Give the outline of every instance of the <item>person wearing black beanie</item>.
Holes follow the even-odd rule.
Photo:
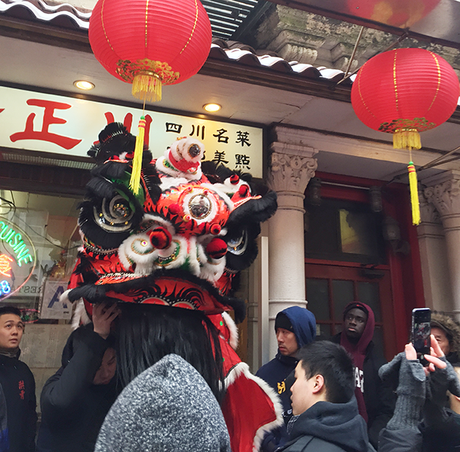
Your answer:
[[[278,313],[275,320],[275,329],[278,345],[278,351],[274,359],[265,364],[257,371],[256,375],[266,381],[278,394],[282,403],[286,423],[292,414],[290,395],[291,397],[290,387],[294,382],[294,371],[298,362],[297,353],[301,347],[314,341],[316,337],[316,320],[314,314],[307,309],[296,306],[292,306]],[[287,432],[284,425],[273,432],[265,436],[262,445],[262,451],[271,451],[282,445],[287,439]]]

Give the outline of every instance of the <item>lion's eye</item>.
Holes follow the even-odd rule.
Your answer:
[[[96,222],[104,229],[111,232],[121,232],[129,230],[132,225],[130,221],[135,213],[131,209],[127,200],[119,195],[117,195],[110,199],[103,198],[100,210],[94,207],[94,213]]]
[[[227,242],[227,246],[228,252],[233,253],[231,254],[239,255],[243,254],[246,250],[247,246],[247,232],[243,231],[242,235],[238,237],[231,239]]]
[[[196,219],[200,219],[204,218],[208,215],[211,210],[211,201],[205,196],[200,194],[200,195],[193,196],[189,202],[189,209],[192,216]]]

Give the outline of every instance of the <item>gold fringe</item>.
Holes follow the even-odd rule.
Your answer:
[[[132,171],[129,185],[132,192],[137,195],[139,191],[142,166],[142,160],[144,144],[144,140],[146,121],[144,116],[141,116],[138,127],[138,134],[136,139],[135,148],[134,154],[132,162]]]
[[[408,168],[409,176],[409,183],[411,200],[412,210],[412,221],[414,225],[418,225],[421,221],[419,201],[418,191],[418,187],[416,171],[413,162],[409,162]]]
[[[393,134],[393,147],[397,149],[421,149],[420,133],[415,129],[397,129]]]
[[[152,101],[150,102],[160,101],[162,97],[162,83],[158,75],[154,72],[148,71],[140,72],[136,74],[133,80],[132,87],[132,95],[137,98],[144,101]]]

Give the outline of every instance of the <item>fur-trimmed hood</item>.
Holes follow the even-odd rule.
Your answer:
[[[440,328],[445,332],[450,344],[451,349],[450,351],[458,354],[460,351],[460,324],[454,320],[452,316],[444,312],[438,311],[432,311],[431,318],[431,327],[436,327]]]

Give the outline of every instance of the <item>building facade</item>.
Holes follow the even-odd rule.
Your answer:
[[[346,24],[332,30],[325,20],[299,19],[297,10],[277,6],[265,10],[264,22],[256,23],[247,44],[215,38],[207,61],[197,76],[179,85],[166,88],[162,102],[146,107],[153,124],[170,124],[170,138],[178,131],[203,139],[214,137],[208,159],[225,158],[237,169],[249,170],[278,193],[278,211],[261,230],[258,261],[242,275],[241,296],[247,300],[248,316],[240,331],[240,353],[254,371],[273,356],[277,348],[273,329],[276,313],[291,305],[307,306],[318,319],[317,335],[327,338],[340,330],[344,304],[357,299],[371,305],[376,315],[376,341],[390,359],[408,340],[411,309],[426,306],[460,316],[460,208],[459,193],[460,165],[456,159],[459,114],[458,109],[449,122],[423,135],[424,150],[417,152],[416,163],[419,171],[422,224],[412,226],[406,172],[408,153],[392,148],[390,136],[365,128],[354,115],[350,102],[351,78],[343,78],[372,55],[370,44],[380,50],[389,44],[391,36],[375,34],[356,60],[351,57],[352,45],[339,41],[338,36],[357,33]],[[117,119],[131,128],[142,108],[130,95],[130,87],[107,74],[92,55],[87,36],[88,21],[94,0],[52,5],[36,1],[15,2],[0,0],[0,54],[6,65],[0,78],[0,212],[4,253],[11,257],[9,230],[22,234],[24,247],[13,261],[2,261],[4,288],[1,303],[15,303],[29,310],[31,322],[24,340],[24,358],[36,374],[38,390],[59,365],[63,343],[70,331],[71,306],[61,306],[58,300],[73,267],[80,240],[76,226],[78,208],[92,163],[85,153],[105,124]],[[232,151],[219,142],[219,129],[236,137],[254,136],[251,147],[240,143]],[[300,21],[315,27],[307,41],[294,30],[282,31],[278,23]],[[87,79],[97,85],[94,94],[83,94],[70,84],[77,79]],[[222,114],[205,115],[200,106],[209,100],[223,105]],[[159,143],[152,125],[151,146],[157,158],[168,143]],[[15,294],[9,292],[13,266]],[[264,51],[256,51],[250,45],[265,46]],[[329,35],[321,38],[318,29]],[[453,64],[457,53],[452,50]]]

